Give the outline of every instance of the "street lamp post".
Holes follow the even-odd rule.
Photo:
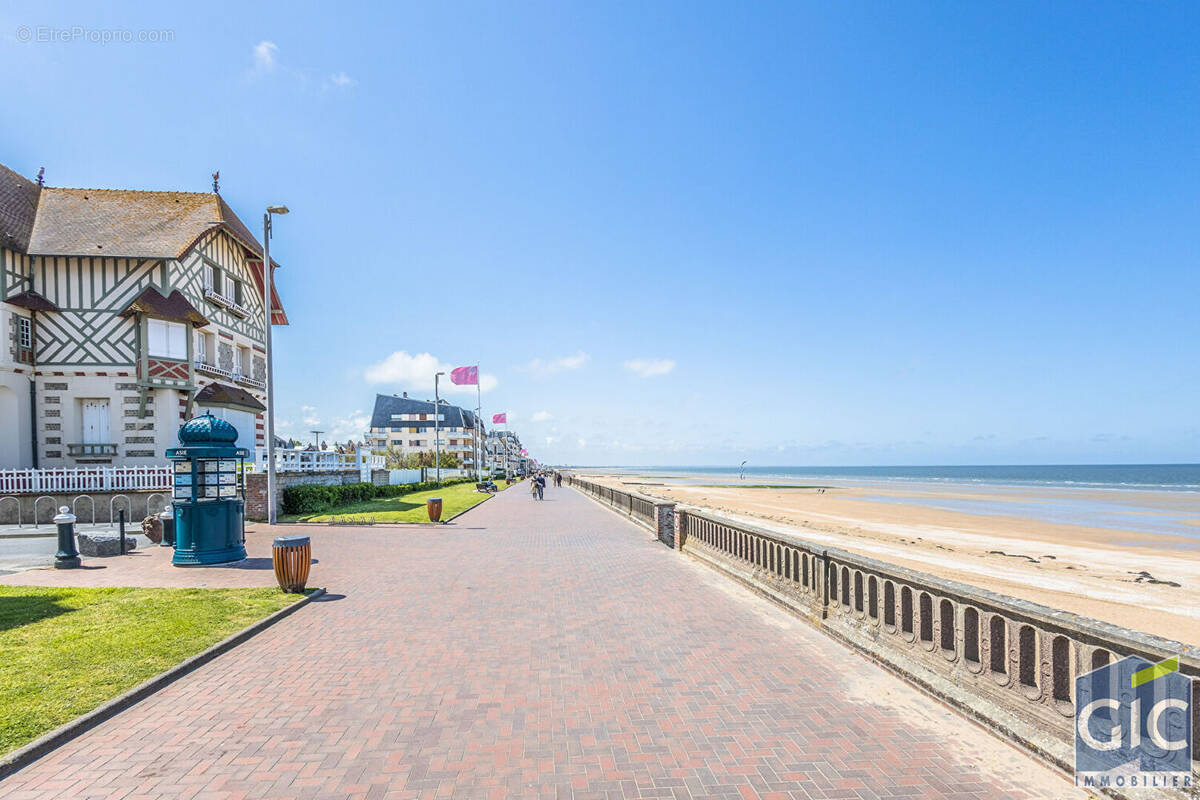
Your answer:
[[[435,373],[435,406],[434,411],[435,433],[435,466],[436,482],[440,487],[440,411],[439,382],[440,376],[445,375],[444,371]]]
[[[274,443],[273,378],[272,342],[273,280],[269,247],[272,231],[272,215],[285,215],[290,211],[285,205],[267,206],[264,216],[263,269],[265,329],[264,332],[264,345],[266,365],[267,423],[266,435],[267,507],[267,518],[269,526],[276,524]]]

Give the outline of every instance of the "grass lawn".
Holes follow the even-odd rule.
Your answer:
[[[53,588],[0,586],[0,711],[0,753],[8,752],[67,722],[297,600],[297,596],[274,589]]]
[[[281,519],[311,522],[428,522],[426,499],[439,496],[443,501],[442,519],[445,520],[482,502],[491,495],[476,491],[474,482],[467,482],[439,489],[417,492],[389,498],[376,498],[372,500],[348,505],[313,514],[292,516]],[[502,479],[496,482],[501,491],[506,488]]]

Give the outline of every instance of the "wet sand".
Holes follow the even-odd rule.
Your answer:
[[[1103,490],[1066,490],[1007,487],[906,487],[899,489],[847,486],[824,488],[749,488],[732,481],[704,477],[704,486],[685,479],[596,473],[590,476],[601,482],[690,505],[920,571],[1186,643],[1200,645],[1200,539],[1121,528],[1110,521],[1125,512],[1110,512],[1106,527],[1040,519],[1029,516],[971,512],[922,505],[943,503],[990,509],[1043,507],[1053,503],[1107,502],[1136,508],[1129,519],[1160,516],[1186,526],[1200,525],[1200,500],[1191,493],[1122,491],[1117,499]]]

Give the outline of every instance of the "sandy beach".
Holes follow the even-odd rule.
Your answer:
[[[903,566],[1134,629],[1193,644],[1200,644],[1200,538],[1153,532],[1182,525],[1186,531],[1200,523],[1200,503],[1194,493],[1141,491],[1071,490],[1018,487],[935,486],[923,485],[898,488],[840,485],[817,489],[772,481],[769,489],[739,485],[737,479],[668,477],[595,472],[589,475],[601,482],[705,509]],[[1043,509],[1068,509],[1058,516],[1071,518],[1073,508],[1090,508],[1103,502],[1111,510],[1106,514],[1075,514],[1093,524],[1046,520]],[[1121,517],[1139,522],[1121,528]]]

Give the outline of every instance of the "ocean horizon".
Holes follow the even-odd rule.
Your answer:
[[[706,476],[818,480],[865,480],[891,482],[948,483],[980,484],[1002,486],[1027,486],[1160,491],[1200,492],[1200,463],[1179,464],[1096,464],[1040,465],[846,466],[684,466],[678,465],[585,467],[651,474],[678,474],[682,476]]]

